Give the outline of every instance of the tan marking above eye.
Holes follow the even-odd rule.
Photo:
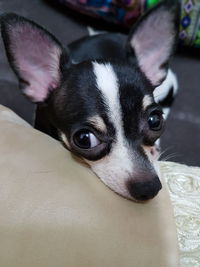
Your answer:
[[[145,95],[142,101],[142,105],[144,112],[146,110],[148,106],[150,106],[153,102],[153,100],[151,96],[149,95]]]
[[[105,124],[103,120],[100,116],[96,115],[91,117],[87,120],[87,121],[93,125],[94,127],[95,128],[101,131],[102,132],[106,132],[107,129]]]

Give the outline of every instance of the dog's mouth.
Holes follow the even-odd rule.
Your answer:
[[[101,181],[113,191],[119,195],[125,198],[133,201],[139,203],[144,203],[151,200],[156,197],[159,192],[162,188],[162,185],[158,176],[156,175],[151,176],[151,175],[142,177],[132,178],[134,179],[129,178],[124,183],[124,179],[118,181],[108,176],[103,177],[95,170],[93,170],[93,171]],[[71,153],[74,160],[75,160],[80,164],[88,168],[92,168],[93,169],[89,161],[84,160],[84,159],[79,157],[72,153]]]
[[[74,159],[80,163],[86,166],[91,168],[96,175],[100,178],[102,182],[106,185],[112,190],[118,194],[128,199],[139,202],[144,202],[152,199],[158,194],[162,187],[161,183],[156,172],[156,167],[154,163],[159,156],[159,151],[156,146],[150,147],[141,146],[140,150],[136,151],[131,150],[127,145],[127,147],[116,145],[114,147],[108,154],[103,156],[99,159],[95,160],[91,160],[71,150],[71,142],[69,143],[63,134],[61,134],[62,140],[66,148],[71,151]],[[83,138],[86,134],[85,132]]]

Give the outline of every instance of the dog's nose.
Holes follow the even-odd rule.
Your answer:
[[[141,179],[136,181],[132,180],[129,180],[127,184],[128,190],[131,196],[136,200],[143,201],[151,199],[157,195],[159,191],[162,187],[161,183],[158,177],[156,175],[155,177],[145,181]]]

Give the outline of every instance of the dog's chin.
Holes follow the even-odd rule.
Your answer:
[[[144,200],[140,200],[135,198],[131,196],[129,192],[127,190],[127,193],[121,192],[117,191],[104,183],[104,184],[116,194],[121,197],[122,197],[127,200],[130,201],[132,201],[139,204],[145,204],[149,202],[155,198],[159,192],[154,196],[150,198]]]
[[[109,180],[104,177],[99,176],[98,173],[96,173],[93,171],[97,176],[104,184],[105,185],[116,194],[120,196],[121,197],[125,198],[127,200],[132,201],[134,202],[143,204],[148,202],[152,200],[156,197],[160,190],[159,190],[155,192],[155,195],[151,195],[151,194],[144,199],[138,199],[131,195],[131,194],[128,189],[127,182],[128,181],[124,181],[124,180],[120,182],[119,181],[115,181],[111,179]]]
[[[114,192],[115,193],[121,197],[125,198],[127,200],[132,201],[139,204],[144,204],[149,202],[155,198],[157,197],[155,196],[157,196],[159,192],[154,196],[143,200],[137,199],[133,197],[128,193],[126,194],[122,194],[119,192],[113,190]],[[111,190],[113,189],[109,187]]]

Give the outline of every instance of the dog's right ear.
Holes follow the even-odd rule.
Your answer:
[[[47,99],[51,91],[58,87],[60,83],[61,77],[60,65],[63,60],[68,64],[69,58],[66,51],[55,37],[43,28],[35,23],[27,19],[15,14],[6,14],[0,17],[2,35],[8,59],[12,68],[18,77],[23,91],[25,95],[35,102],[42,102]]]
[[[179,24],[180,6],[179,0],[163,0],[144,15],[138,21],[133,27],[130,33],[127,44],[127,48],[128,54],[130,59],[136,60],[140,68],[155,88],[156,87],[161,84],[166,77],[168,70],[168,66],[169,60],[176,46],[177,39],[178,35]]]

